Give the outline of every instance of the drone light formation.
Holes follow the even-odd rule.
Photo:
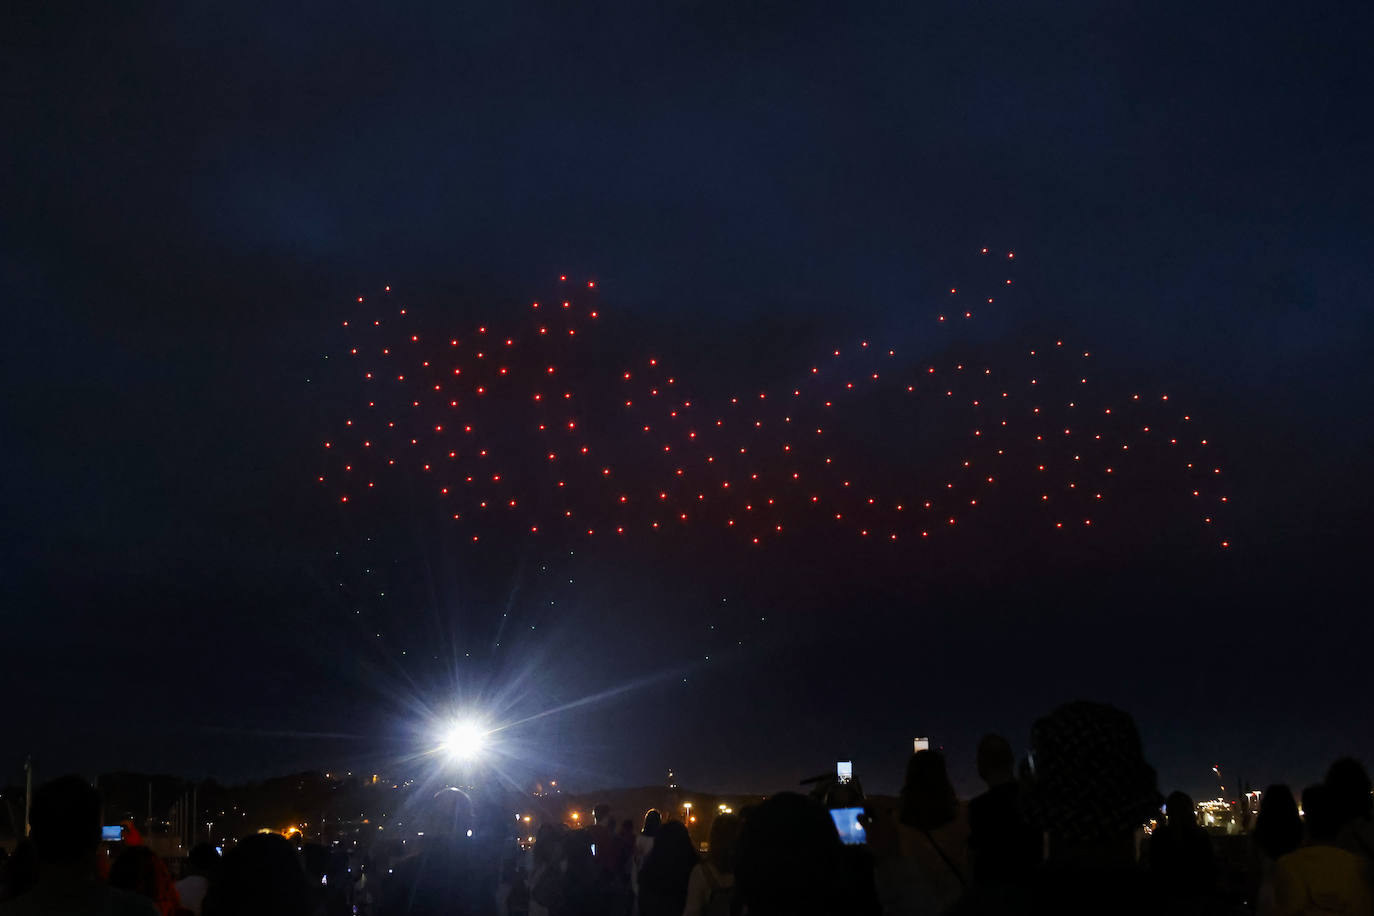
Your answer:
[[[658,348],[606,358],[601,283],[563,278],[551,309],[537,301],[462,327],[422,328],[387,288],[341,324],[338,350],[357,396],[320,440],[321,461],[313,482],[362,529],[394,505],[433,506],[460,549],[484,550],[515,535],[548,557],[567,557],[587,542],[675,544],[698,533],[740,552],[819,547],[826,557],[885,556],[916,564],[944,544],[974,543],[999,551],[1020,537],[1089,555],[1152,524],[1196,524],[1177,534],[1217,550],[1233,549],[1234,537],[1224,526],[1228,476],[1194,415],[1177,407],[1177,392],[1110,389],[1094,366],[1094,350],[1056,336],[1014,352],[964,341],[979,313],[962,302],[988,303],[972,282],[946,285],[925,317],[921,351],[866,337],[833,341],[774,385],[694,388],[699,369]],[[442,753],[458,760],[479,754],[488,734],[473,720],[447,725],[441,738]],[[1011,295],[1010,263],[985,249],[997,286]],[[496,645],[513,637],[502,619]],[[556,614],[559,599],[552,596],[543,611]],[[516,629],[536,629],[538,616]]]
[[[848,536],[900,545],[944,518],[945,529],[980,513],[987,497],[1029,475],[1046,479],[1032,484],[1046,530],[1091,526],[1109,508],[1133,449],[1146,452],[1133,469],[1147,476],[1176,472],[1199,505],[1199,525],[1210,526],[1218,504],[1226,502],[1222,468],[1206,458],[1207,439],[1192,434],[1192,416],[1175,411],[1166,392],[1151,397],[1135,392],[1091,407],[1091,350],[1067,348],[1061,338],[1030,350],[1025,365],[1000,369],[963,359],[920,365],[866,339],[831,348],[825,361],[804,364],[782,391],[739,392],[715,404],[683,391],[682,373],[665,366],[659,356],[625,357],[623,367],[597,368],[581,349],[602,307],[579,299],[564,277],[557,312],[543,316],[536,301],[526,314],[435,337],[407,329],[406,312],[382,299],[380,317],[343,325],[361,331],[342,351],[356,370],[364,404],[322,443],[330,462],[316,480],[352,509],[363,496],[381,500],[419,474],[456,522],[472,525],[477,539],[498,512],[523,513],[523,531],[577,538],[665,532],[664,522],[720,527],[745,545],[763,545],[783,537]],[[938,414],[949,450],[964,451],[943,470],[910,463],[899,450],[907,430]],[[494,366],[484,348],[464,342],[494,332],[508,359]],[[937,397],[957,406],[963,418],[932,403]],[[931,336],[942,333],[947,314],[939,313]],[[901,510],[908,502],[924,507],[925,516]]]

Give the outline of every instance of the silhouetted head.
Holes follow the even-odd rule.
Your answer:
[[[605,825],[610,816],[610,805],[603,803],[596,805],[593,809],[593,820],[596,825]]]
[[[1296,802],[1290,789],[1285,785],[1270,785],[1261,798],[1261,807],[1255,824],[1254,837],[1257,846],[1272,860],[1277,860],[1280,856],[1296,849],[1301,845],[1303,828]]]
[[[736,895],[752,916],[809,916],[845,912],[842,889],[845,885],[842,846],[829,813],[817,801],[795,793],[781,793],[747,810],[737,846],[735,874]]]
[[[645,836],[655,837],[661,827],[662,819],[661,813],[656,809],[649,809],[644,816],[643,826],[641,831]]]
[[[1138,731],[1130,715],[1110,705],[1079,701],[1063,705],[1033,725],[1031,735],[1031,778],[1023,790],[1023,805],[1030,823],[1050,833],[1052,856],[1059,847],[1089,844],[1105,840],[1128,841],[1136,828],[1156,815],[1161,801],[1154,769],[1145,761]]]
[[[254,834],[243,839],[223,857],[219,871],[209,889],[203,905],[204,916],[308,916],[312,904],[309,886],[294,845],[282,836],[274,834]]]
[[[133,892],[151,901],[162,916],[174,916],[179,904],[177,891],[165,863],[147,846],[126,846],[115,859],[110,868],[108,879],[110,886]]]
[[[988,734],[980,740],[977,750],[977,769],[979,777],[990,786],[1003,784],[1014,781],[1015,758],[1009,742],[998,734]]]
[[[1167,799],[1168,824],[1156,831],[1149,840],[1150,865],[1158,890],[1167,898],[1189,898],[1208,895],[1214,890],[1216,881],[1215,861],[1210,839],[1197,823],[1192,800],[1185,792],[1173,792]]]
[[[1166,804],[1168,824],[1172,826],[1197,827],[1197,822],[1194,803],[1191,797],[1182,791],[1175,791],[1167,797]]]
[[[1302,812],[1309,841],[1315,844],[1325,844],[1334,841],[1339,834],[1342,824],[1339,813],[1329,788],[1322,783],[1305,788],[1302,794]]]
[[[207,878],[213,876],[220,863],[221,856],[212,844],[203,842],[195,845],[190,851],[186,863],[186,869],[192,873],[200,875]]]
[[[100,797],[97,791],[78,775],[70,774],[53,780],[39,787],[33,794],[30,816],[31,836],[39,861],[48,865],[77,865],[88,859],[94,864],[94,856],[99,847],[101,834],[100,813]]]
[[[958,812],[957,798],[948,776],[943,755],[938,750],[922,750],[912,755],[908,762],[905,781],[901,793],[901,821],[910,826],[925,830],[933,830],[953,820]]]
[[[546,822],[540,826],[537,832],[532,858],[534,868],[538,868],[543,865],[551,865],[558,862],[563,856],[563,849],[564,835],[561,826]]]
[[[677,820],[662,824],[655,838],[654,844],[644,864],[644,870],[656,872],[671,876],[682,875],[683,881],[697,862],[697,856],[692,844],[689,833],[685,825]]]
[[[713,822],[709,834],[708,851],[708,859],[711,865],[719,871],[728,873],[733,871],[737,845],[742,826],[742,822],[739,816],[732,813],[722,813],[717,815]]]
[[[1363,766],[1353,757],[1344,757],[1334,762],[1329,769],[1324,783],[1331,797],[1331,802],[1342,826],[1356,820],[1369,820],[1374,809],[1374,799],[1371,795],[1371,780]]]

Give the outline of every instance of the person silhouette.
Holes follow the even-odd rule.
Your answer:
[[[686,905],[682,912],[684,916],[713,916],[730,912],[734,881],[734,859],[742,823],[739,816],[731,813],[719,813],[710,827],[707,856],[694,867],[689,879]]]
[[[217,870],[220,862],[220,855],[214,846],[209,843],[201,842],[192,847],[183,868],[183,876],[176,884],[177,891],[183,905],[195,916],[201,916],[201,905],[211,879]]]
[[[225,854],[203,900],[202,909],[204,916],[309,916],[313,903],[307,878],[295,846],[285,838],[276,834],[254,834],[244,838]]]
[[[859,875],[850,866],[829,812],[817,801],[793,792],[780,793],[745,811],[736,856],[733,910],[755,916],[830,916],[837,913],[858,916],[878,911],[871,875]]]
[[[1302,808],[1308,839],[1304,846],[1280,857],[1275,869],[1273,916],[1297,916],[1308,913],[1359,914],[1374,913],[1374,886],[1368,860],[1340,846],[1342,812],[1339,801],[1324,783],[1306,788],[1302,796]]]
[[[99,793],[77,774],[70,774],[53,780],[39,787],[33,794],[30,816],[31,839],[39,868],[37,883],[25,893],[0,905],[0,916],[29,916],[35,914],[60,913],[81,916],[85,914],[110,914],[116,916],[153,916],[158,912],[148,899],[122,889],[112,887],[100,879],[98,861],[101,833]]]
[[[943,754],[939,750],[930,749],[917,752],[910,757],[902,790],[899,818],[901,854],[915,863],[934,895],[939,909],[947,908],[959,899],[969,883],[968,858],[969,828],[967,807],[959,801],[949,779]]]
[[[110,886],[133,892],[151,901],[162,916],[175,916],[180,912],[186,912],[181,905],[177,890],[165,863],[148,846],[125,846],[111,865],[108,880]]]
[[[1058,916],[1085,916],[1111,913],[1117,916],[1151,916],[1162,911],[1147,875],[1136,864],[1136,837],[1138,829],[1158,813],[1161,802],[1155,772],[1145,759],[1137,727],[1129,714],[1109,705],[1078,700],[1061,706],[1033,724],[1021,804],[1029,825],[1045,834],[1048,858],[1032,872],[1024,891],[1019,897],[973,893],[952,912],[959,914],[1054,914]]]
[[[1256,912],[1264,916],[1271,914],[1275,906],[1275,873],[1277,861],[1284,855],[1297,849],[1303,841],[1303,826],[1293,794],[1287,785],[1275,784],[1268,787],[1261,795],[1261,803],[1252,838],[1258,857],[1258,886],[1256,892]]]
[[[1166,802],[1167,822],[1159,826],[1149,839],[1148,852],[1151,873],[1162,896],[1172,900],[1205,896],[1214,892],[1216,873],[1213,851],[1207,833],[1197,822],[1193,800],[1185,793],[1177,791],[1168,796]]]
[[[1374,863],[1374,799],[1371,795],[1371,779],[1363,767],[1355,758],[1343,757],[1334,762],[1329,769],[1324,783],[1330,794],[1334,813],[1340,824],[1339,842],[1342,847]]]
[[[1023,882],[1042,856],[1042,838],[1028,825],[1021,811],[1020,788],[1015,775],[1015,758],[1009,742],[1000,735],[990,734],[980,740],[977,750],[977,768],[979,776],[988,786],[988,790],[968,802],[970,868],[973,881],[977,885],[990,886]]]
[[[653,847],[645,861],[639,876],[639,913],[643,916],[681,916],[685,905],[690,876],[698,860],[686,826],[677,820],[662,824],[656,836]]]

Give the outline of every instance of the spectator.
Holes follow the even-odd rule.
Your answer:
[[[1254,834],[1255,843],[1266,858],[1276,862],[1281,856],[1298,848],[1301,844],[1303,836],[1303,827],[1296,803],[1288,785],[1270,785],[1262,796],[1262,806],[1257,818]]]
[[[1370,818],[1374,808],[1374,799],[1371,795],[1371,779],[1359,761],[1349,756],[1335,761],[1329,769],[1325,780],[1340,826],[1340,846],[1374,863],[1374,822]]]
[[[865,804],[865,827],[866,841],[863,849],[871,857],[875,892],[879,903],[879,911],[888,916],[933,916],[937,911],[934,892],[924,874],[914,861],[901,854],[901,837],[902,829],[897,812],[891,805],[870,798]]]
[[[1339,804],[1326,785],[1315,785],[1303,791],[1302,802],[1308,837],[1306,846],[1280,857],[1275,870],[1274,916],[1298,916],[1309,913],[1350,915],[1374,913],[1374,890],[1368,860],[1339,846],[1341,815]]]
[[[639,916],[681,916],[686,902],[689,877],[698,860],[687,829],[681,822],[674,821],[661,825],[639,877]]]
[[[645,814],[641,831],[636,838],[632,855],[631,870],[631,879],[633,892],[638,894],[638,876],[653,846],[655,837],[661,827],[661,813],[656,809],[650,809]]]
[[[730,913],[734,882],[734,858],[742,821],[736,814],[724,813],[717,815],[710,828],[707,857],[693,868],[688,883],[687,900],[681,916],[726,916]]]
[[[1190,899],[1211,895],[1215,889],[1216,869],[1210,839],[1197,822],[1193,800],[1184,792],[1173,792],[1166,801],[1167,822],[1159,826],[1150,838],[1148,846],[1150,869],[1158,890],[1164,897],[1171,900]]]
[[[1042,838],[1030,828],[1021,812],[1020,789],[1015,777],[1015,759],[1009,742],[999,735],[991,734],[980,740],[977,751],[977,767],[979,776],[989,787],[987,791],[970,801],[968,807],[970,864],[973,883],[986,886],[1013,884],[1023,881],[1042,856]]]
[[[948,776],[943,755],[938,750],[924,750],[913,754],[909,761],[901,794],[900,819],[901,854],[916,864],[940,909],[947,908],[960,898],[968,882],[969,831],[967,809],[957,798]]]
[[[561,900],[564,857],[564,829],[559,825],[544,823],[539,828],[531,856],[532,868],[530,879],[530,916],[550,916],[557,908]]]
[[[1259,855],[1259,880],[1256,898],[1256,912],[1262,916],[1269,916],[1275,910],[1275,892],[1274,888],[1276,863],[1284,855],[1297,849],[1303,841],[1303,826],[1291,791],[1287,785],[1270,785],[1264,793],[1253,836],[1254,844]]]
[[[823,916],[864,913],[865,909],[848,878],[841,844],[830,815],[819,802],[794,793],[781,793],[746,811],[737,847],[733,907],[754,916]]]
[[[210,882],[218,868],[220,856],[214,846],[208,843],[199,843],[191,849],[184,867],[184,877],[176,883],[176,888],[182,904],[195,916],[201,916],[202,903]]]
[[[175,916],[180,912],[185,912],[181,906],[177,891],[165,863],[148,846],[126,846],[119,854],[111,866],[108,881],[111,886],[135,893],[151,901],[162,916]]]
[[[30,814],[31,838],[39,869],[37,883],[27,892],[0,905],[0,916],[26,916],[42,914],[121,916],[153,916],[157,911],[148,900],[104,883],[98,877],[98,855],[100,844],[100,797],[96,790],[75,774],[56,778],[34,792]]]
[[[244,838],[224,856],[203,901],[203,916],[309,916],[312,903],[309,886],[295,847],[284,837],[274,834],[255,834]]]
[[[1058,916],[1138,916],[1168,911],[1158,907],[1149,882],[1136,863],[1136,834],[1141,825],[1157,814],[1161,802],[1153,768],[1145,761],[1136,725],[1128,714],[1108,705],[1076,701],[1062,706],[1033,724],[1029,768],[1022,790],[1022,805],[1029,824],[1047,834],[1048,859],[1035,869],[1020,901],[974,893],[954,911],[959,914],[1054,914]]]
[[[551,916],[595,916],[606,911],[598,907],[597,870],[593,859],[592,844],[592,827],[572,831],[564,839],[565,858],[556,905],[550,908]]]
[[[593,855],[598,856],[605,855],[614,839],[614,821],[610,814],[610,808],[608,804],[602,803],[594,806],[593,810],[592,824],[587,827],[587,834],[590,842],[595,848]]]
[[[632,861],[637,835],[632,820],[627,818],[620,822],[613,845],[616,872],[628,879],[632,866]]]

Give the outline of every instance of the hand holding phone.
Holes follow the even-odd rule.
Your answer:
[[[830,814],[843,843],[847,845],[863,845],[866,840],[866,831],[863,821],[864,811],[862,807],[840,808],[830,809]]]

